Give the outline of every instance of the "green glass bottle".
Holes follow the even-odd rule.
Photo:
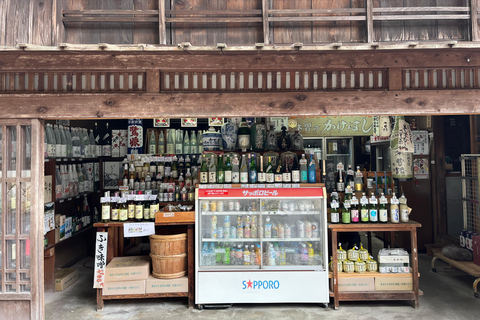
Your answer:
[[[257,183],[257,170],[255,162],[255,158],[254,156],[249,154],[250,161],[249,170],[249,178],[250,176],[249,182],[252,183]]]
[[[224,169],[223,156],[220,155],[218,160],[217,173],[217,183],[224,183],[225,181],[225,173]]]
[[[207,184],[208,182],[208,168],[205,157],[202,157],[202,164],[200,170],[200,181],[198,181],[202,184]]]
[[[224,183],[232,183],[232,166],[230,162],[230,157],[227,156],[225,161],[224,168],[224,177],[225,175]]]

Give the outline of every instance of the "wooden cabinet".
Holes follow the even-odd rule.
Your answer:
[[[416,230],[422,226],[419,223],[411,221],[407,223],[386,223],[329,224],[328,227],[331,233],[331,238],[333,262],[333,266],[337,265],[337,253],[338,233],[343,232],[378,232],[382,231],[386,232],[390,232],[392,236],[396,232],[409,232],[411,245],[411,257],[410,261],[412,273],[408,274],[378,274],[380,273],[353,274],[339,273],[334,266],[332,276],[333,280],[333,287],[330,294],[334,301],[334,308],[338,309],[340,301],[359,301],[382,300],[410,300],[414,301],[414,307],[417,308],[419,304],[419,298],[418,263],[417,240],[417,235]],[[393,276],[404,277],[410,275],[412,278],[413,290],[403,291],[348,291],[339,292],[339,278],[356,276],[363,277],[391,277]]]

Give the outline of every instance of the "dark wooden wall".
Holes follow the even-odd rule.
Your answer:
[[[88,23],[70,22],[65,26],[62,20],[62,10],[158,10],[158,0],[1,0],[0,5],[0,46],[15,46],[24,43],[46,46],[53,46],[63,43],[86,44],[106,43],[117,44],[159,44],[159,29],[157,23],[111,23],[100,22]],[[323,21],[321,22],[270,22],[269,36],[271,43],[280,44],[300,42],[306,44],[341,42],[366,42],[366,21]],[[166,23],[166,44],[176,44],[183,42],[190,42],[194,45],[213,45],[223,41],[231,45],[251,45],[257,42],[263,42],[263,27],[262,22],[222,23]],[[466,40],[470,38],[470,20],[395,20],[393,21],[374,21],[373,41],[452,40]],[[262,9],[262,0],[165,0],[165,10],[226,10],[233,11]],[[367,0],[268,0],[269,9],[330,9],[365,8]],[[373,8],[398,7],[430,7],[439,6],[446,7],[469,7],[471,0],[373,0]],[[315,16],[315,14],[305,14],[302,16]],[[330,12],[330,16],[339,15]],[[353,12],[350,16],[359,15]]]

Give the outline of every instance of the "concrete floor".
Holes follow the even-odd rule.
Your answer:
[[[318,305],[304,304],[264,304],[234,305],[230,308],[219,310],[205,310],[188,309],[185,298],[127,300],[106,301],[104,311],[97,312],[92,270],[93,259],[86,259],[75,265],[79,270],[79,280],[63,292],[50,292],[45,294],[45,319],[66,319],[70,320],[83,319],[121,320],[126,319],[265,319],[323,319],[323,318],[344,320],[349,318],[362,319],[437,319],[461,320],[468,319],[479,319],[480,309],[480,300],[474,297],[472,289],[474,278],[460,271],[449,269],[447,264],[437,260],[436,265],[437,273],[432,273],[430,265],[432,259],[424,254],[419,254],[420,288],[424,294],[420,299],[420,305],[419,309],[414,309],[411,302],[405,301],[353,302],[341,302],[339,310],[334,310],[330,307],[326,309]]]

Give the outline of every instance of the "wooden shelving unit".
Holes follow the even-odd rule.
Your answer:
[[[194,303],[194,230],[195,220],[190,221],[176,222],[156,222],[155,227],[176,226],[185,226],[187,233],[187,265],[188,287],[188,292],[165,293],[145,294],[116,295],[106,296],[103,295],[103,289],[97,289],[97,310],[103,310],[105,300],[128,299],[179,297],[184,297],[188,298],[188,307],[193,309]],[[94,226],[98,232],[108,232],[107,260],[107,264],[115,257],[124,255],[124,245],[123,222],[111,222],[109,223],[95,223]]]
[[[331,238],[333,262],[333,266],[337,266],[337,254],[338,232],[356,232],[360,231],[367,232],[378,232],[382,231],[389,232],[409,232],[411,241],[411,262],[412,273],[406,274],[397,274],[381,275],[378,273],[353,274],[339,273],[336,267],[333,268],[332,276],[333,280],[333,289],[330,294],[334,300],[334,308],[338,309],[340,301],[360,301],[383,300],[410,300],[414,301],[414,307],[417,308],[419,304],[419,297],[420,293],[419,286],[417,240],[417,235],[416,230],[422,225],[413,221],[406,223],[385,223],[329,224],[328,227],[331,233]],[[373,277],[377,276],[380,277],[388,277],[399,276],[412,277],[413,290],[409,291],[379,291],[339,292],[338,281],[340,277],[368,276]]]

